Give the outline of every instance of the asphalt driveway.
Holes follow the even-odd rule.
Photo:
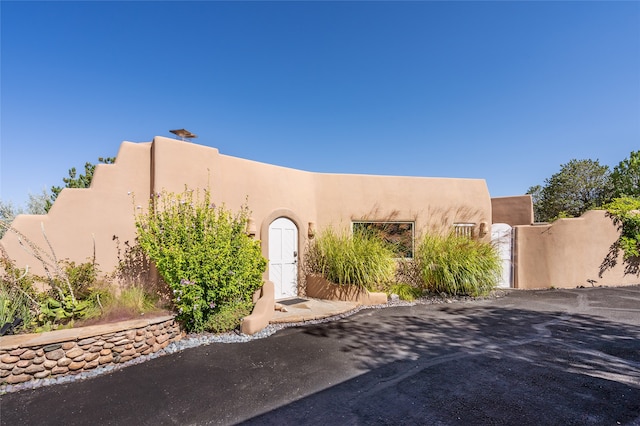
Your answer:
[[[513,291],[503,298],[474,302],[364,310],[342,321],[284,329],[265,339],[235,344],[212,344],[169,355],[89,380],[8,394],[0,398],[0,422],[4,425],[76,425],[250,424],[369,425],[377,424],[464,425],[482,424],[501,425],[640,425],[640,286],[539,291]]]

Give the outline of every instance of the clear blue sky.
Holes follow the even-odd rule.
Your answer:
[[[183,127],[200,136],[194,142],[218,148],[220,153],[309,171],[419,176],[485,178],[492,196],[518,195],[549,177],[570,159],[594,159],[612,167],[640,147],[640,2],[203,2],[15,2],[1,1],[1,94],[0,199],[22,205],[29,194],[60,183],[70,167],[116,154],[121,141],[145,142]]]

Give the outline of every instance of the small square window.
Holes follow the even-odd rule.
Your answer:
[[[454,223],[454,234],[459,237],[462,237],[473,238],[473,232],[476,225],[475,223]]]

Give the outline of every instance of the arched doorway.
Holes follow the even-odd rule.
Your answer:
[[[289,219],[284,217],[280,217],[272,222],[269,226],[269,280],[274,283],[276,299],[281,299],[298,295],[298,230],[294,222]]]

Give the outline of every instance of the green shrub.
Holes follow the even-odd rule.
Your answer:
[[[22,319],[23,323],[12,331],[17,334],[22,330],[27,329],[33,320],[32,311],[32,302],[26,295],[15,288],[2,286],[0,288],[0,327],[7,323],[11,323],[17,318]]]
[[[100,302],[100,295],[104,295],[103,284],[98,280],[99,270],[95,262],[89,261],[77,264],[73,261],[64,260],[59,262],[58,273],[48,279],[40,278],[40,280],[47,282],[51,285],[51,289],[45,294],[39,295],[41,300],[36,318],[39,331],[55,329],[62,325],[72,324],[75,320],[83,320],[101,315]]]
[[[177,310],[177,318],[188,331],[203,331],[210,317],[224,309],[251,302],[253,293],[263,285],[262,275],[266,268],[266,261],[261,254],[260,242],[252,239],[246,233],[249,212],[245,205],[235,216],[226,208],[213,206],[209,190],[204,190],[201,198],[199,191],[186,190],[180,194],[162,192],[150,201],[148,212],[137,217],[136,222],[139,244],[154,263],[162,277],[172,290],[172,300]]]
[[[243,302],[236,304],[222,307],[215,313],[209,317],[205,325],[206,330],[216,333],[222,333],[233,330],[240,324],[241,319],[251,314],[253,304],[249,302]]]
[[[56,328],[57,325],[63,325],[78,319],[84,319],[90,317],[92,313],[96,316],[98,313],[90,300],[86,300],[72,299],[71,296],[66,296],[60,300],[48,296],[44,301],[40,303],[37,321],[40,326],[51,326],[48,328]]]
[[[412,301],[422,296],[422,290],[409,284],[405,283],[397,283],[390,286],[387,291],[388,294],[396,294],[402,300],[408,301]]]
[[[616,198],[604,207],[613,219],[614,223],[619,226],[621,234],[618,243],[620,247],[623,251],[625,260],[640,257],[640,199],[632,197]]]
[[[490,244],[451,234],[445,237],[436,235],[426,235],[417,248],[417,260],[425,288],[433,293],[444,293],[452,295],[462,295],[479,296],[488,294],[498,283],[501,271],[501,262],[495,248]]]
[[[69,282],[76,298],[81,299],[89,299],[98,281],[99,270],[95,262],[91,261],[78,264],[72,261],[66,260],[61,262]],[[60,287],[64,288],[61,284]]]
[[[28,270],[17,268],[11,259],[8,258],[8,257],[0,245],[0,286],[7,288],[8,287],[13,287],[20,291],[24,292],[28,298],[34,298],[36,295],[34,284],[35,280],[33,275],[27,272]]]
[[[16,267],[0,246],[0,327],[8,322],[13,322],[15,318],[21,318],[24,322],[13,331],[16,333],[28,330],[34,320],[34,316],[38,309],[38,304],[37,295],[33,285],[34,283],[34,277],[25,270]]]
[[[310,246],[306,258],[306,265],[309,272],[320,274],[329,281],[342,285],[353,285],[372,290],[376,290],[392,281],[395,270],[394,250],[374,233],[356,231],[352,234],[346,233],[338,234],[331,228],[326,228],[314,241]]]

